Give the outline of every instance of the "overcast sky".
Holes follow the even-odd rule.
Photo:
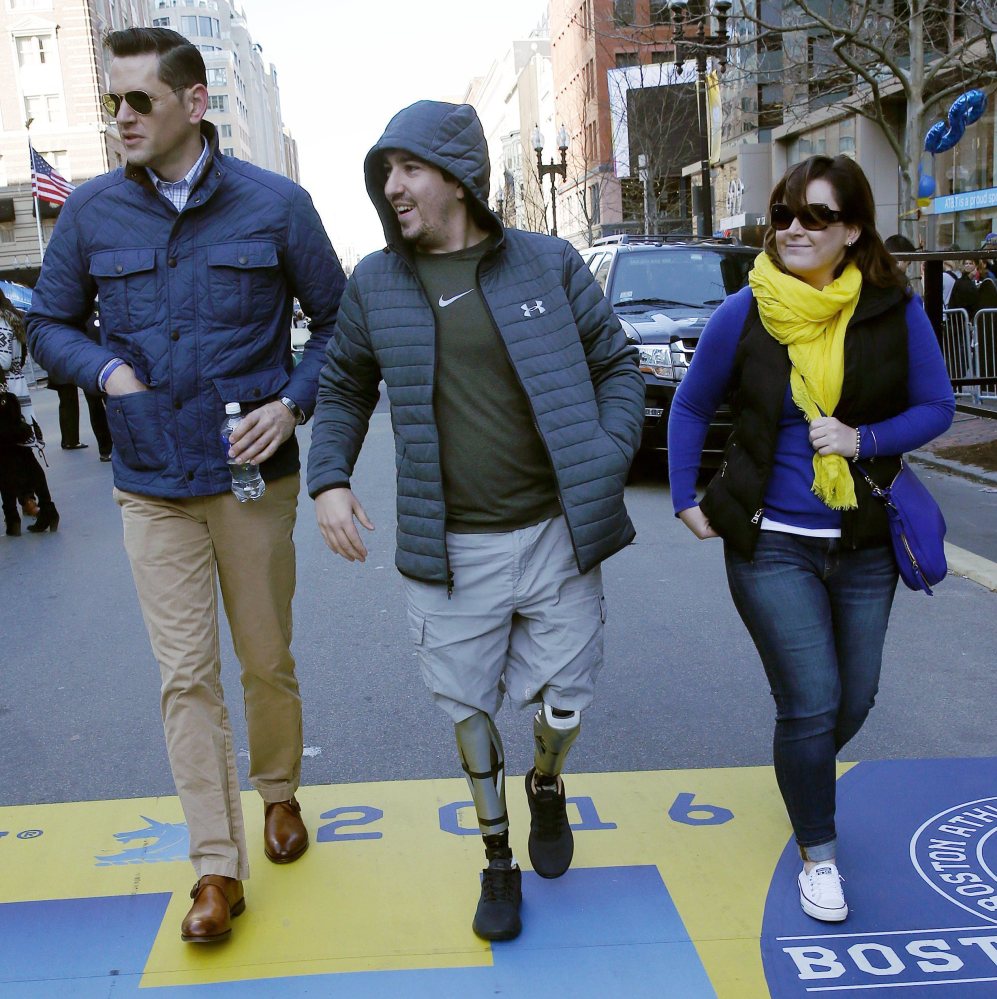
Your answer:
[[[383,246],[383,233],[363,184],[362,160],[395,112],[419,99],[460,99],[472,77],[485,74],[493,60],[501,56],[514,38],[527,38],[542,16],[548,0],[503,0],[488,4],[465,0],[241,0],[253,40],[263,46],[263,58],[276,66],[281,93],[283,117],[298,143],[302,185],[311,193],[335,246],[343,252],[351,245],[361,256]]]

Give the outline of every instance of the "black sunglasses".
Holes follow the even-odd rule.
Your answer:
[[[773,203],[770,208],[770,222],[775,231],[786,231],[792,224],[794,219],[798,219],[803,228],[810,231],[820,231],[842,220],[842,212],[831,208],[825,203],[809,203],[798,213],[794,212],[789,206],[783,203]]]
[[[136,90],[127,92],[122,95],[114,93],[105,93],[101,95],[100,100],[106,112],[111,116],[116,117],[123,103],[127,103],[137,114],[145,116],[151,113],[153,104],[164,97],[184,89],[190,85],[183,85],[172,89],[165,94],[153,97],[143,91]]]

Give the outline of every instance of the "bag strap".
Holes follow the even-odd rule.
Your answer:
[[[888,503],[887,491],[875,483],[861,463],[855,463],[856,467],[869,487],[873,495],[877,498]],[[903,455],[899,456],[900,463],[900,467],[894,477],[894,481],[899,476],[906,464]]]

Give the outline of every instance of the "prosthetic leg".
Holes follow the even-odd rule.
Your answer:
[[[481,834],[488,842],[487,838],[508,832],[508,817],[506,807],[504,776],[504,755],[501,739],[492,719],[480,711],[455,725],[455,733],[462,764],[473,800]]]
[[[565,759],[580,730],[580,711],[564,711],[543,703],[535,715],[533,724],[535,747],[534,765],[538,782],[554,783],[551,779],[557,777],[562,771]]]
[[[567,818],[563,781],[559,779],[566,757],[580,730],[580,712],[554,708],[544,702],[533,719],[535,749],[534,766],[526,775],[526,792],[531,814],[531,826],[528,844],[530,858],[536,873],[546,878],[557,878],[566,872],[573,856],[573,837]]]
[[[488,940],[507,940],[516,937],[522,931],[519,911],[521,903],[521,871],[514,861],[510,847],[504,783],[504,757],[501,739],[492,719],[480,711],[455,724],[455,734],[463,768],[468,782],[485,848],[488,865],[482,872],[481,893],[472,926],[478,936]]]

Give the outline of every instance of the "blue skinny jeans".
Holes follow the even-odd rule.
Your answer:
[[[725,547],[728,581],[733,601],[759,652],[776,705],[773,755],[776,776],[803,860],[825,861],[836,856],[835,799],[835,756],[861,728],[877,695],[885,636],[898,576],[890,546],[846,550],[837,538],[819,538],[762,530],[752,561]]]

